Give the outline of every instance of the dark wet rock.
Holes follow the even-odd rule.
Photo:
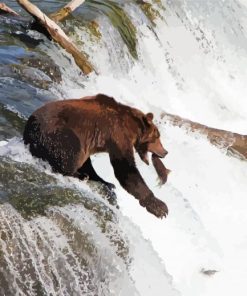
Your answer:
[[[45,89],[47,90],[52,83],[52,81],[50,77],[40,70],[33,67],[26,66],[26,65],[13,64],[9,64],[0,66],[1,77],[10,77],[29,84],[35,87],[37,87],[41,89]]]
[[[33,111],[42,105],[46,102],[56,99],[55,98],[54,94],[46,90],[42,89],[36,88],[25,82],[23,82],[14,78],[4,77],[0,77],[0,103],[4,105],[9,107],[19,113],[24,117],[28,117]]]
[[[30,19],[20,15],[16,16],[10,15],[6,15],[2,14],[4,15],[0,15],[0,22],[1,26],[5,25],[6,31],[8,30],[9,31],[13,30],[14,32],[14,28],[16,30],[21,30],[26,27],[27,27],[30,21]]]
[[[47,76],[44,80],[43,86],[37,86],[39,87],[47,89],[47,78],[48,76],[52,82],[60,83],[62,79],[60,70],[58,65],[45,53],[38,48],[39,43],[44,42],[41,33],[39,39],[39,34],[34,35],[28,33],[28,29],[29,22],[21,20],[14,20],[6,18],[0,18],[0,39],[1,43],[0,50],[0,66],[12,64],[10,65],[21,64],[36,69],[42,72]],[[42,78],[40,78],[41,74],[40,72],[38,74],[34,74],[35,76],[33,80],[39,80],[39,85]],[[15,68],[16,72],[22,72],[22,68],[17,68],[17,66],[10,66]],[[5,75],[4,69],[0,69],[1,76],[4,74],[6,78],[7,72]],[[29,73],[23,75],[26,77],[30,76]],[[33,85],[36,86],[36,81],[34,81]],[[29,70],[26,70],[23,72],[29,72]],[[23,73],[20,74],[20,80]],[[16,75],[13,77],[16,78]],[[37,79],[37,75],[39,78]]]
[[[24,128],[25,123],[25,119],[21,117],[20,116],[19,114],[13,111],[8,109],[2,104],[0,104],[0,141],[5,140],[11,138],[15,136],[22,136],[22,135]]]
[[[54,177],[50,176],[30,165],[19,162],[15,162],[6,158],[2,158],[0,165],[0,180],[4,190],[8,196],[8,201],[26,218],[30,218],[37,215],[44,215],[47,208],[51,206],[63,206],[69,204],[75,204],[79,203],[83,204],[85,208],[92,210],[99,219],[108,220],[113,218],[113,212],[106,206],[104,204],[94,200],[85,192],[81,193],[75,189],[62,187]]]
[[[58,65],[56,65],[54,61],[49,57],[47,56],[39,57],[35,56],[37,57],[29,57],[21,58],[20,60],[22,64],[30,67],[38,69],[44,73],[54,82],[59,83],[62,81],[62,77],[61,72]]]
[[[42,39],[38,39],[31,37],[33,36],[27,35],[29,34],[25,32],[25,33],[20,32],[16,33],[18,32],[15,32],[11,33],[11,35],[12,36],[17,39],[19,40],[23,43],[30,48],[35,48],[39,45],[45,40]]]
[[[52,40],[52,38],[50,34],[45,27],[41,25],[38,21],[32,21],[29,25],[28,29],[36,31],[42,34],[42,35],[46,36],[47,39]]]

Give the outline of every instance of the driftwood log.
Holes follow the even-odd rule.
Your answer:
[[[27,0],[17,0],[18,3],[42,26],[45,28],[53,40],[59,44],[62,47],[69,53],[73,56],[75,62],[82,71],[86,75],[92,72],[94,69],[85,56],[76,46],[59,26],[51,19],[47,16],[37,7],[31,3]],[[71,1],[74,2],[79,2],[77,1]]]
[[[84,0],[74,0],[70,2],[62,8],[60,9],[56,12],[49,15],[51,19],[55,21],[56,22],[58,22],[62,20],[68,16],[70,14],[77,8],[86,1]]]
[[[205,125],[199,123],[193,122],[187,119],[182,118],[178,116],[163,112],[161,116],[164,119],[172,125],[182,127],[190,131],[199,133],[206,136],[210,143],[216,146],[221,147],[227,149],[228,154],[232,155],[244,160],[247,160],[247,135],[243,135],[236,133],[219,129],[209,127]]]
[[[2,13],[11,14],[17,16],[18,16],[18,13],[17,13],[6,5],[7,4],[1,3],[0,4],[0,14]]]

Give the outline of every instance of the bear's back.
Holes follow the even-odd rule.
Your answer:
[[[47,103],[35,111],[31,116],[39,124],[42,131],[46,132],[50,132],[62,127],[66,126],[71,127],[80,126],[86,122],[94,124],[95,121],[100,120],[102,123],[102,125],[107,124],[108,118],[116,118],[120,116],[119,112],[123,115],[121,108],[119,110],[119,105],[114,99],[104,95],[96,95],[98,96],[85,97],[78,99],[72,99],[55,101]]]

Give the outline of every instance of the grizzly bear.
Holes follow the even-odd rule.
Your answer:
[[[168,209],[165,203],[155,197],[144,181],[135,164],[133,147],[135,149],[143,161],[148,164],[148,159],[147,155],[149,151],[162,159],[167,153],[160,141],[160,134],[157,128],[153,122],[153,113],[145,114],[139,110],[122,104],[115,101],[115,99],[99,93],[98,95],[79,99],[74,99],[51,102],[46,104],[34,112],[29,118],[26,124],[24,132],[24,143],[29,145],[30,152],[35,156],[48,161],[54,171],[69,176],[73,176],[83,180],[86,177],[92,180],[101,182],[110,188],[114,187],[97,175],[92,165],[90,155],[101,152],[108,152],[115,175],[122,187],[139,201],[140,205],[144,207],[151,213],[160,218],[165,217],[168,213]]]

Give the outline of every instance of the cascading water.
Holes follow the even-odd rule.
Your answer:
[[[47,40],[39,42],[44,37],[36,32],[28,32],[39,44],[33,47],[33,42],[21,38],[23,31],[21,26],[25,20],[0,18],[0,181],[0,295],[183,295],[187,296],[210,295],[246,295],[247,258],[246,213],[247,201],[246,162],[227,156],[225,150],[214,147],[202,136],[168,124],[159,116],[163,110],[214,127],[247,134],[247,106],[245,101],[247,61],[247,4],[245,0],[198,0],[149,1],[152,5],[134,1],[88,1],[63,23],[69,35],[87,55],[99,74],[83,76],[68,54],[58,46]],[[136,158],[136,162],[144,178],[157,197],[165,201],[170,209],[168,219],[159,220],[145,211],[136,200],[122,189],[115,178],[107,155],[98,155],[93,159],[96,170],[106,179],[115,184],[120,210],[109,204],[94,185],[52,173],[48,165],[33,158],[23,144],[21,136],[26,117],[39,106],[48,100],[73,98],[99,93],[113,95],[119,101],[155,114],[164,145],[169,152],[164,162],[172,171],[166,185],[157,188],[156,172]],[[49,13],[67,1],[32,1]],[[14,9],[19,8],[14,1],[7,1]]]

